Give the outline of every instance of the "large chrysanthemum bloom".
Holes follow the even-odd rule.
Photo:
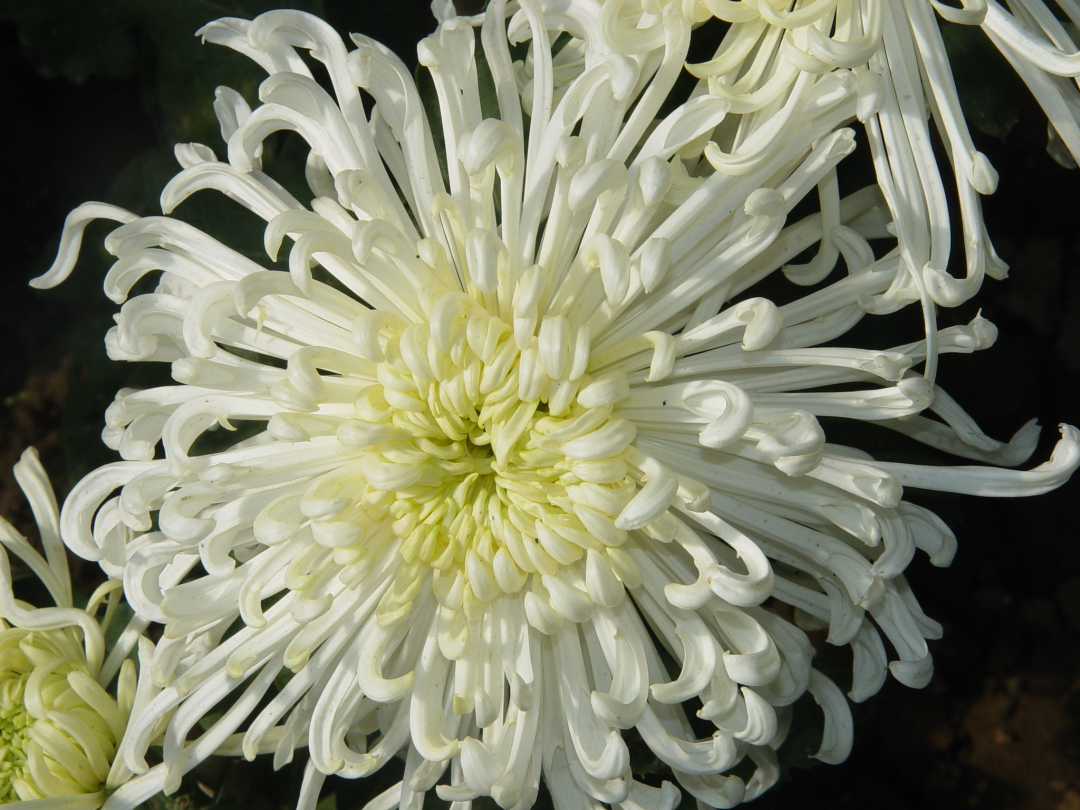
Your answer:
[[[119,582],[106,583],[92,595],[85,610],[74,608],[65,550],[59,535],[59,515],[52,489],[34,451],[29,450],[14,469],[37,518],[45,556],[36,551],[26,539],[0,518],[0,544],[24,561],[53,597],[56,607],[38,609],[14,598],[7,551],[0,549],[0,804],[18,802],[28,810],[93,810],[105,802],[106,792],[132,775],[115,757],[136,697],[135,663],[126,659],[146,623],[136,618],[106,658],[104,631],[114,617],[120,594]],[[141,649],[144,662],[149,662],[149,648]],[[115,696],[106,689],[115,678]],[[105,606],[100,623],[95,615]]]
[[[662,45],[621,54],[575,16],[600,6],[523,1],[513,15],[494,1],[481,25],[482,62],[469,21],[448,18],[418,49],[436,89],[440,117],[431,120],[404,64],[362,35],[351,52],[323,21],[289,10],[210,24],[202,35],[250,56],[268,71],[256,110],[227,88],[216,99],[229,160],[198,144],[177,147],[183,170],[162,193],[166,213],[193,192],[214,188],[263,217],[270,257],[290,238],[289,271],[269,270],[182,222],[89,203],[69,216],[57,262],[37,286],[56,285],[72,270],[85,222],[98,216],[124,222],[105,242],[117,259],[104,286],[122,307],[106,344],[116,360],[170,362],[176,385],[117,394],[103,436],[125,459],[92,473],[73,490],[61,519],[71,548],[122,581],[136,612],[165,626],[153,663],[154,693],[133,723],[120,754],[140,776],[113,794],[109,807],[128,807],[165,788],[211,752],[273,753],[278,766],[308,746],[302,806],[312,807],[325,774],[365,777],[401,753],[405,778],[372,806],[416,808],[428,789],[458,803],[489,794],[504,808],[529,808],[543,778],[559,806],[673,807],[679,791],[636,782],[625,734],[634,734],[695,798],[719,808],[756,796],[773,783],[792,703],[809,690],[826,714],[821,760],[842,761],[851,745],[851,719],[841,690],[813,668],[807,634],[762,604],[771,596],[854,653],[853,700],[876,693],[888,673],[918,687],[932,674],[926,641],[941,629],[921,612],[901,573],[918,548],[947,565],[956,540],[937,516],[902,499],[904,486],[989,496],[1033,495],[1061,484],[1080,463],[1077,431],[1067,426],[1051,460],[1029,472],[877,462],[864,451],[826,443],[819,417],[870,421],[987,465],[1021,465],[1033,450],[1039,429],[1029,424],[1009,444],[990,440],[934,382],[911,369],[943,352],[970,352],[992,343],[995,329],[982,318],[898,347],[845,348],[837,342],[905,273],[901,250],[873,250],[867,239],[889,239],[887,208],[872,187],[785,227],[794,205],[835,178],[834,168],[851,150],[861,85],[838,74],[815,83],[757,161],[736,173],[706,144],[731,110],[728,98],[704,92],[655,122],[685,59],[691,21],[665,9]],[[314,198],[306,207],[260,168],[262,140],[284,128],[311,145],[306,175]],[[808,295],[782,283],[787,304],[753,296],[753,288],[829,232],[816,272],[830,278]],[[266,429],[222,452],[192,449],[204,432],[262,422]],[[163,763],[147,770],[144,755],[164,718]],[[135,282],[159,271],[157,290],[127,298]],[[747,756],[757,767],[748,781],[726,773]],[[195,724],[220,704],[228,709],[197,737]],[[271,693],[282,668],[295,674]],[[324,69],[333,95],[312,77]]]
[[[717,170],[736,175],[751,171],[772,153],[821,83],[848,82],[858,86],[858,117],[864,126],[880,187],[889,205],[904,267],[887,292],[875,301],[875,311],[888,311],[913,300],[922,300],[933,329],[933,305],[954,306],[976,294],[986,274],[1000,279],[1008,269],[994,252],[983,223],[979,196],[994,192],[998,176],[985,155],[976,150],[962,112],[937,16],[950,23],[981,27],[1030,88],[1050,119],[1050,147],[1057,160],[1068,163],[1080,156],[1080,95],[1074,79],[1080,74],[1080,59],[1069,28],[1080,23],[1080,8],[1064,1],[1056,14],[1040,0],[1009,0],[1010,13],[993,0],[963,0],[961,8],[934,0],[798,0],[780,3],[763,0],[608,0],[597,10],[599,29],[613,49],[630,55],[664,48],[667,15],[677,12],[695,24],[715,16],[731,24],[712,59],[689,67],[709,91],[729,102],[729,114],[714,133],[706,154]],[[824,238],[812,262],[785,270],[792,282],[812,284],[823,279],[839,251],[834,230],[840,224],[835,175],[829,175],[819,184]],[[966,255],[966,275],[960,279],[947,272],[951,247],[950,218],[945,186],[932,146],[936,135],[944,143],[954,176]],[[567,7],[584,8],[590,4],[568,2]]]

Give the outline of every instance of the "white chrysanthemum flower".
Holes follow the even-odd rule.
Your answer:
[[[857,102],[853,113],[864,126],[880,188],[889,206],[904,265],[886,294],[877,299],[875,311],[888,311],[916,299],[954,307],[977,293],[985,274],[1001,279],[1008,268],[994,252],[983,223],[979,196],[994,193],[998,177],[987,157],[976,149],[963,116],[937,17],[954,24],[979,26],[1014,67],[1049,116],[1051,154],[1067,165],[1080,157],[1080,95],[1075,80],[1080,74],[1080,55],[1074,42],[1080,11],[1075,3],[1055,3],[1061,10],[1057,15],[1040,0],[1009,0],[1010,13],[993,0],[963,0],[960,8],[933,0],[796,0],[782,3],[753,0],[607,0],[597,8],[599,28],[613,49],[630,55],[664,48],[669,16],[677,9],[695,24],[714,16],[731,24],[712,59],[688,68],[704,81],[697,92],[707,91],[727,101],[729,114],[713,133],[705,154],[712,165],[726,174],[746,174],[777,149],[809,100],[836,80],[856,86]],[[820,185],[823,237],[817,256],[809,264],[784,269],[795,283],[817,283],[829,272],[839,247],[834,229],[841,224],[833,177]],[[951,247],[949,204],[933,148],[934,134],[941,138],[953,166],[966,258],[966,276],[958,279],[947,272]]]
[[[1080,463],[1077,431],[1067,426],[1051,461],[1029,472],[877,462],[863,451],[826,443],[819,417],[872,421],[963,457],[1006,467],[1027,461],[1039,430],[1028,424],[1007,445],[987,438],[917,364],[990,345],[995,331],[983,318],[895,348],[842,348],[836,340],[884,301],[910,266],[901,249],[873,250],[892,218],[874,187],[839,199],[834,168],[852,150],[861,83],[842,71],[799,88],[799,102],[780,128],[773,117],[742,115],[739,137],[770,144],[737,172],[708,144],[731,111],[731,100],[706,90],[655,122],[684,62],[692,23],[672,5],[663,9],[663,40],[620,52],[597,25],[606,5],[521,0],[506,24],[502,0],[482,19],[483,62],[469,21],[448,18],[418,49],[438,93],[439,121],[430,121],[406,67],[381,45],[357,35],[351,53],[323,21],[293,10],[215,22],[202,35],[252,57],[269,72],[255,110],[225,87],[216,101],[229,161],[198,144],[177,147],[183,170],[162,193],[166,212],[197,190],[218,189],[264,218],[271,259],[290,237],[289,273],[265,268],[183,222],[88,203],[69,216],[57,262],[37,286],[53,286],[70,273],[86,221],[99,216],[124,222],[105,242],[117,258],[104,287],[122,307],[106,344],[114,359],[170,362],[177,385],[117,394],[103,435],[125,460],[94,472],[76,487],[62,515],[66,541],[119,580],[138,614],[166,626],[152,665],[154,684],[120,751],[128,768],[146,772],[112,796],[109,807],[130,807],[178,780],[211,752],[273,753],[278,766],[308,746],[302,806],[313,807],[325,774],[364,777],[402,753],[406,776],[372,806],[416,808],[428,789],[458,803],[490,795],[504,808],[529,808],[543,777],[558,806],[674,807],[679,791],[635,781],[623,731],[631,728],[691,795],[716,808],[752,798],[773,784],[792,703],[808,690],[826,713],[820,760],[842,761],[851,745],[851,719],[841,690],[813,668],[806,634],[761,604],[771,596],[794,607],[803,626],[829,627],[829,642],[854,647],[853,700],[876,693],[888,673],[915,687],[931,678],[927,643],[941,628],[923,614],[901,574],[918,547],[947,565],[956,540],[936,515],[903,500],[904,486],[991,496],[1031,495],[1060,485]],[[261,170],[262,140],[286,128],[308,141],[309,208]],[[806,296],[787,286],[782,306],[751,291],[776,270],[809,280],[785,263],[817,244],[813,281],[834,277]],[[235,422],[267,423],[264,431],[219,453],[192,450],[202,433]],[[791,209],[817,188],[822,210],[785,227]],[[163,763],[147,770],[144,754],[164,722]],[[237,690],[240,696],[198,737],[197,722]],[[160,271],[157,290],[127,298],[138,279]],[[725,774],[747,756],[757,765],[749,781]],[[302,49],[327,73],[333,96],[316,79]],[[495,100],[482,98],[478,84],[491,78]],[[270,696],[282,667],[295,674]]]
[[[115,757],[135,700],[136,678],[133,662],[124,660],[137,640],[141,619],[131,625],[106,659],[104,633],[114,615],[120,594],[119,582],[103,584],[90,599],[86,610],[74,609],[65,549],[60,539],[58,509],[52,489],[34,451],[29,450],[15,468],[15,473],[30,502],[40,529],[44,558],[5,521],[0,518],[0,543],[24,561],[47,588],[58,607],[36,608],[14,598],[7,552],[0,550],[0,804],[15,802],[41,810],[92,810],[105,802],[106,792],[132,775]],[[116,697],[105,689],[116,676]],[[95,617],[103,603],[107,607],[100,623]],[[140,650],[145,662],[149,662],[149,648]]]

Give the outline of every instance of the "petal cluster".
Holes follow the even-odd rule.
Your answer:
[[[97,807],[103,799],[103,786],[126,722],[126,707],[121,708],[88,673],[82,645],[71,630],[31,631],[10,627],[0,632],[0,733],[3,743],[0,801],[28,800],[64,796],[80,797],[77,806]]]
[[[113,618],[119,594],[118,583],[106,584],[92,596],[86,610],[74,609],[64,548],[59,538],[57,504],[36,454],[31,449],[15,467],[15,473],[35,510],[46,555],[42,556],[5,521],[0,520],[0,543],[29,566],[54,598],[57,607],[35,609],[14,598],[8,554],[0,550],[0,803],[42,801],[42,806],[61,806],[44,800],[54,800],[73,810],[94,810],[105,801],[106,789],[115,787],[132,774],[114,761],[135,700],[136,682],[134,663],[124,659],[137,637],[140,621],[128,629],[126,642],[117,644],[106,661],[103,632]],[[105,618],[100,622],[94,617],[103,602],[106,606]],[[115,676],[118,680],[112,693],[106,689]]]
[[[749,0],[690,0],[674,3],[604,0],[598,17],[607,38],[618,52],[633,53],[661,48],[665,15],[678,9],[694,24],[715,17],[730,24],[712,58],[687,68],[702,81],[694,95],[705,89],[728,102],[728,115],[715,131],[705,153],[717,170],[737,174],[747,172],[776,147],[785,129],[799,120],[810,94],[839,79],[854,86],[858,100],[853,114],[864,127],[879,187],[888,204],[905,267],[876,305],[878,312],[914,300],[952,307],[976,294],[985,275],[1002,279],[1008,268],[994,252],[983,222],[979,197],[996,191],[998,176],[986,156],[976,149],[963,114],[940,24],[979,27],[1025,82],[1049,119],[1049,151],[1061,164],[1074,167],[1080,151],[1080,131],[1075,113],[1080,96],[1073,80],[1080,72],[1074,41],[1080,13],[1071,3],[1020,0],[1003,5],[993,0],[964,0],[959,7],[931,0],[878,3],[872,0],[778,3]],[[817,283],[828,271],[844,239],[837,207],[821,199],[823,238],[814,260],[784,270],[795,283]],[[932,145],[936,137],[945,144],[959,205],[967,272],[959,279],[948,270],[951,245],[949,202]],[[818,194],[831,195],[834,191],[825,185]]]
[[[70,274],[88,220],[115,219],[105,291],[121,308],[105,342],[113,359],[170,363],[174,385],[117,393],[102,436],[123,458],[78,483],[62,513],[64,539],[76,553],[100,563],[142,618],[164,626],[119,757],[138,777],[117,790],[109,807],[130,807],[165,789],[211,753],[272,754],[279,768],[308,747],[301,807],[313,807],[325,776],[365,777],[400,754],[405,778],[372,806],[417,808],[428,790],[457,803],[488,795],[506,809],[531,807],[543,779],[559,806],[675,807],[679,792],[635,777],[629,728],[692,796],[715,808],[754,798],[774,783],[793,703],[808,692],[825,714],[820,760],[841,762],[851,747],[851,718],[843,692],[815,667],[807,629],[827,629],[829,643],[854,649],[851,700],[875,694],[889,673],[908,686],[925,686],[933,669],[926,639],[939,636],[902,576],[917,549],[947,566],[956,538],[936,515],[903,499],[905,486],[992,496],[1032,495],[1060,485],[1080,464],[1080,436],[1066,425],[1051,461],[1025,473],[1000,469],[1027,462],[1039,432],[1031,423],[1006,444],[987,437],[935,381],[936,356],[986,349],[997,333],[985,319],[938,330],[933,309],[971,297],[991,255],[972,195],[960,194],[974,264],[960,281],[945,274],[949,216],[926,150],[927,97],[905,92],[922,65],[947,132],[955,112],[929,46],[906,58],[934,23],[922,4],[891,4],[815,1],[785,12],[767,2],[492,2],[483,18],[448,17],[417,51],[433,82],[439,115],[430,117],[404,63],[376,42],[355,34],[351,51],[323,21],[293,10],[215,22],[202,35],[251,57],[268,72],[256,109],[225,87],[215,101],[227,155],[193,143],[176,147],[182,170],[162,192],[163,216],[142,217],[94,202],[69,215],[57,263],[37,284],[52,286]],[[270,270],[169,214],[190,195],[210,188],[263,218]],[[988,466],[937,468],[891,462],[825,440],[829,419],[867,421]],[[686,59],[693,25],[716,13],[733,26],[691,97],[658,120]],[[842,336],[867,315],[881,316],[915,300],[923,305],[927,332],[903,346],[846,347]],[[306,203],[263,171],[263,141],[283,129],[308,144]],[[856,148],[855,121],[863,121],[881,184],[841,196],[836,167]],[[949,144],[970,194],[992,190],[984,160],[964,148],[966,128]],[[204,434],[255,423],[253,436],[207,452]],[[164,762],[150,768],[145,753],[160,740]],[[148,273],[157,287],[132,294]],[[747,779],[728,773],[748,758]]]

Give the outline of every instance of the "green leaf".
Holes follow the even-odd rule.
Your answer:
[[[179,166],[170,148],[162,146],[155,146],[132,157],[112,182],[107,196],[109,201],[142,216],[161,215],[159,196],[164,185],[179,171]]]
[[[256,64],[227,48],[203,44],[195,34],[204,24],[221,17],[251,18],[278,5],[270,0],[154,0],[100,0],[91,3],[84,0],[0,0],[0,21],[15,22],[26,56],[39,72],[48,77],[61,76],[78,84],[93,78],[145,77],[143,97],[137,101],[145,105],[169,141],[209,143],[218,138],[218,126],[212,107],[215,87],[224,84],[235,88],[252,103],[263,74]],[[319,14],[323,12],[323,0],[292,0],[291,7]]]
[[[29,60],[42,75],[49,77],[61,76],[75,83],[83,83],[92,77],[117,78],[134,75],[141,64],[138,39],[129,1],[110,1],[90,3],[79,0],[45,0],[41,2],[23,2],[19,0],[5,0],[0,6],[0,20],[16,23],[19,29],[19,39]]]
[[[201,717],[198,722],[199,727],[206,731],[212,728],[214,724],[224,716],[225,711],[214,711],[206,714]]]
[[[476,64],[478,88],[480,100],[481,111],[483,118],[497,118],[501,117],[496,87],[492,73],[484,51],[478,47],[476,53]]]
[[[449,186],[449,178],[444,135],[438,96],[433,79],[428,69],[418,64],[414,71],[414,82],[424,107],[424,111],[429,123],[440,168],[444,183]]]
[[[941,21],[941,31],[952,69],[962,110],[969,123],[984,133],[1003,140],[1018,120],[1020,107],[1017,99],[1023,98],[1027,91],[1006,60],[978,27],[954,24]]]

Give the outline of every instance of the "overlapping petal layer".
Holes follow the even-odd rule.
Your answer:
[[[719,172],[744,174],[777,149],[786,129],[799,120],[807,99],[822,82],[844,81],[854,85],[858,98],[855,116],[864,128],[880,190],[887,201],[903,266],[886,292],[876,298],[873,311],[889,311],[917,299],[926,309],[928,328],[933,331],[933,304],[951,308],[973,297],[986,275],[1002,279],[1007,269],[992,247],[982,218],[980,196],[994,193],[998,177],[988,158],[976,149],[964,117],[940,25],[979,26],[1027,85],[1049,118],[1049,151],[1062,164],[1073,167],[1080,153],[1079,96],[1076,81],[1080,68],[1075,41],[1080,12],[1075,3],[1038,0],[963,0],[960,4],[923,0],[883,3],[872,0],[685,0],[681,2],[607,0],[595,6],[582,2],[564,4],[581,15],[590,8],[607,41],[620,53],[654,52],[662,47],[665,15],[676,11],[695,24],[715,17],[730,24],[712,58],[688,68],[702,80],[694,94],[714,94],[727,102],[727,116],[707,137],[713,140],[704,153]],[[820,185],[823,238],[811,262],[785,267],[786,276],[796,283],[814,284],[829,272],[844,241],[833,178]],[[954,177],[966,263],[964,277],[957,278],[949,268],[952,241],[948,195],[932,146],[937,138],[943,142]],[[932,357],[926,375],[934,377]]]
[[[28,450],[14,469],[15,476],[28,498],[39,526],[44,556],[4,520],[0,519],[0,682],[0,803],[16,803],[45,810],[64,807],[73,810],[94,810],[104,803],[107,793],[132,775],[116,758],[135,700],[137,678],[133,661],[125,661],[148,623],[135,617],[106,656],[105,630],[114,619],[120,593],[119,582],[105,583],[90,599],[85,611],[74,607],[66,555],[58,530],[59,516],[55,496],[34,450]],[[22,560],[52,596],[56,606],[36,608],[15,598],[8,550]],[[140,653],[143,664],[149,663],[152,644],[143,638]],[[100,623],[96,615],[104,604],[105,611]]]

